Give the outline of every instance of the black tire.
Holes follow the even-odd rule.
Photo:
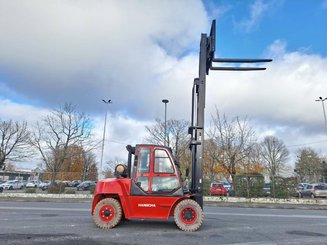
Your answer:
[[[104,229],[110,229],[116,226],[121,221],[122,217],[122,211],[121,204],[116,199],[112,198],[105,198],[98,202],[94,210],[93,215],[93,219],[96,225],[101,228]]]
[[[9,190],[13,190],[13,186],[11,186],[10,185]]]
[[[185,199],[178,203],[174,211],[174,218],[175,222],[178,227],[179,228],[184,231],[191,232],[198,230],[201,226],[203,221],[204,215],[202,209],[199,204],[195,201],[191,199]]]
[[[0,193],[3,192],[3,188],[1,186],[0,191]]]

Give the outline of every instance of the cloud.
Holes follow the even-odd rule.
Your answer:
[[[123,115],[114,115],[108,114],[106,132],[105,142],[104,149],[104,160],[103,167],[106,162],[116,159],[127,161],[127,155],[126,146],[144,143],[144,137],[146,134],[145,126],[153,123],[149,121],[141,121],[130,118]],[[103,138],[103,134],[104,118],[97,117],[93,118],[95,123],[94,132],[94,137],[100,142]],[[97,151],[98,158],[100,160],[101,150],[100,147]]]
[[[324,91],[327,91],[327,72],[325,68],[327,65],[327,58],[316,54],[307,53],[302,50],[291,52],[287,51],[287,44],[285,41],[277,40],[267,48],[267,58],[274,57],[273,62],[265,64],[268,70],[261,72],[212,72],[208,78],[207,87],[207,120],[208,122],[216,104],[221,113],[225,113],[231,117],[236,116],[247,117],[252,121],[259,136],[274,135],[283,139],[286,145],[294,145],[327,140],[325,130],[321,103],[314,101],[320,96],[325,96]],[[312,144],[316,149],[327,150],[324,143]]]
[[[206,10],[200,1],[91,1],[40,1],[33,0],[26,2],[13,0],[0,2],[0,100],[1,104],[0,111],[1,118],[8,118],[32,122],[49,112],[47,108],[56,108],[66,102],[71,102],[90,115],[95,121],[95,136],[97,140],[102,141],[104,113],[106,109],[109,114],[104,159],[126,158],[125,145],[143,142],[146,133],[144,127],[151,124],[155,118],[164,119],[164,104],[160,101],[165,98],[169,99],[167,114],[168,119],[190,119],[191,109],[191,91],[194,78],[198,76],[198,51],[200,34],[210,29]],[[265,65],[268,69],[263,72],[211,72],[207,78],[206,121],[208,125],[215,106],[230,117],[237,116],[248,116],[255,127],[259,137],[274,135],[283,139],[286,145],[292,145],[323,140],[325,135],[321,104],[314,101],[327,90],[326,58],[300,49],[292,52],[287,49],[287,40],[275,40],[264,53],[265,57],[274,58],[273,62]],[[253,30],[271,8],[277,8],[279,1],[262,1],[256,0],[251,7],[248,19],[241,22],[245,31]],[[104,99],[113,99],[109,107],[100,101]],[[218,8],[223,14],[230,9]]]
[[[156,95],[152,91],[168,91],[167,87],[160,80],[159,76],[164,72],[174,68],[175,64],[186,56],[185,51],[192,47],[198,47],[198,36],[208,25],[205,9],[199,1],[91,1],[35,1],[23,2],[14,0],[1,2],[0,17],[1,36],[0,43],[0,75],[6,77],[8,89],[15,90],[17,94],[35,103],[45,103],[49,106],[56,106],[65,102],[70,101],[89,111],[100,110],[102,106],[99,102],[103,98],[112,98],[115,102],[111,109],[117,112],[124,111],[138,117],[149,115],[151,100]]]
[[[125,145],[130,144],[142,143],[145,135],[145,125],[150,125],[154,119],[163,116],[162,97],[168,98],[170,102],[168,108],[168,118],[182,118],[189,117],[189,110],[179,113],[179,106],[190,108],[190,90],[195,76],[198,58],[193,54],[192,49],[198,49],[199,33],[209,28],[206,12],[202,3],[196,0],[168,1],[85,1],[50,1],[32,0],[28,2],[12,1],[0,1],[0,92],[2,105],[0,109],[1,119],[25,120],[32,124],[50,111],[46,108],[57,108],[67,101],[77,105],[78,109],[90,114],[95,122],[95,139],[102,141],[103,125],[103,118],[99,117],[107,108],[109,115],[104,160],[120,158],[126,155]],[[108,108],[100,101],[104,99],[112,99],[113,103]],[[186,99],[180,100],[181,94],[187,94]]]
[[[37,122],[41,118],[49,113],[49,110],[44,108],[39,108],[29,105],[22,104],[13,102],[13,101],[6,99],[1,99],[0,97],[0,105],[1,103],[0,112],[0,116],[1,114],[0,120],[11,120],[21,122],[25,121],[29,123],[30,124]]]
[[[241,29],[247,31],[245,32],[249,32],[251,31],[256,27],[258,23],[267,11],[271,10],[271,9],[273,6],[275,1],[270,1],[256,0],[250,7],[250,11],[249,16],[248,18],[243,20],[239,23],[236,25]]]

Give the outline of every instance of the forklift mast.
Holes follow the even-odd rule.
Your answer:
[[[189,128],[188,132],[191,136],[190,147],[192,159],[191,162],[191,175],[190,192],[195,195],[195,201],[203,208],[203,158],[204,136],[204,119],[206,84],[206,76],[209,75],[209,70],[238,71],[253,71],[264,70],[267,68],[259,67],[243,67],[233,66],[213,67],[212,62],[223,63],[248,63],[269,62],[273,59],[241,59],[219,58],[215,58],[216,23],[213,19],[209,36],[205,33],[201,33],[199,62],[199,77],[194,79],[194,82],[192,90],[192,102],[191,125]]]

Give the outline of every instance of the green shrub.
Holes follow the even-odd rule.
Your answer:
[[[296,178],[288,177],[290,178],[276,177],[272,180],[271,190],[272,196],[275,198],[288,198],[296,196],[296,189],[297,183]]]
[[[36,188],[27,188],[25,191],[25,193],[36,193]]]
[[[204,180],[203,187],[203,195],[209,195],[210,189],[210,184],[209,180]]]
[[[67,189],[65,192],[65,194],[76,194],[76,193],[75,189]]]
[[[60,194],[65,192],[65,184],[63,183],[59,183],[61,184],[51,184],[48,189],[48,193],[53,194]]]
[[[249,197],[247,198],[263,196],[261,195],[263,194],[264,176],[261,174],[245,174],[241,175],[236,175],[234,179],[234,185],[235,195],[239,197]]]
[[[95,186],[92,186],[90,189],[90,194],[94,194],[95,190]]]

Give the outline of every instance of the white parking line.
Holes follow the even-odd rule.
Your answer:
[[[86,212],[91,212],[91,208],[87,209],[77,208],[55,208],[37,207],[1,207],[0,205],[0,210],[29,210],[46,211],[69,211]]]
[[[208,212],[204,212],[205,215],[209,215],[228,216],[238,216],[263,217],[267,217],[286,218],[296,218],[313,219],[327,219],[327,215],[289,215],[271,214],[263,214],[239,213],[218,213]]]
[[[312,219],[327,219],[327,215],[295,215],[289,214],[291,215],[283,214],[265,214],[243,213],[229,213],[223,212],[225,213],[219,212],[204,212],[204,214],[210,216],[210,215],[225,216],[239,216],[254,217],[258,217],[287,218],[291,218]],[[0,210],[25,210],[46,211],[53,211],[84,212],[91,212],[91,208],[85,209],[87,208],[59,208],[37,207],[6,207],[0,206]]]

